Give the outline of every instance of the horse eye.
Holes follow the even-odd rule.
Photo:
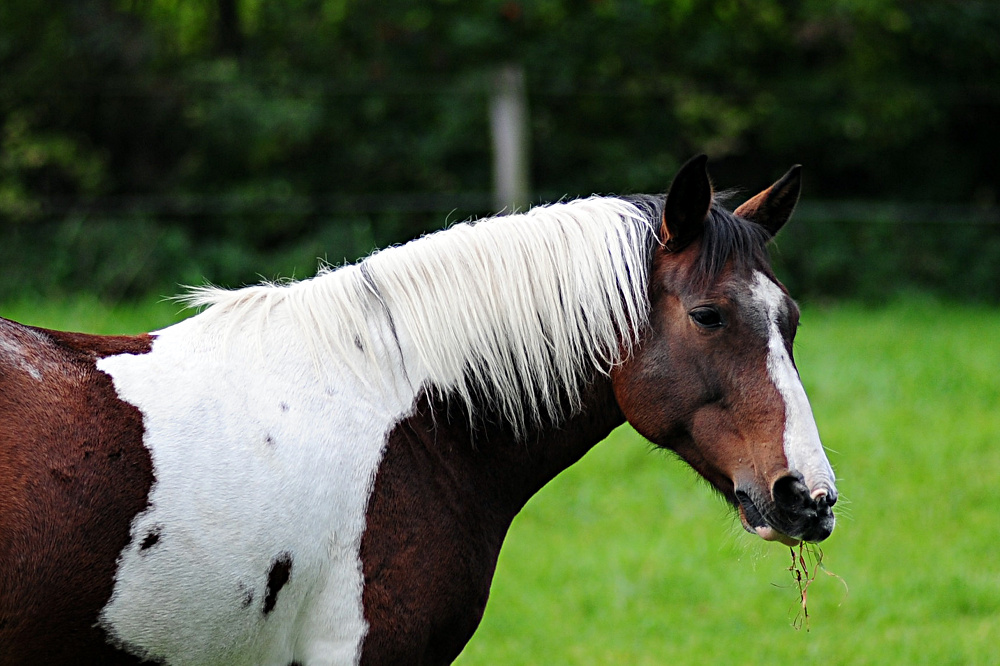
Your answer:
[[[691,311],[689,315],[694,321],[699,326],[706,329],[716,329],[724,326],[724,321],[721,312],[717,309],[713,307],[700,307]]]

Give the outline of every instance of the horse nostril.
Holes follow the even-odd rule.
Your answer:
[[[813,497],[816,502],[823,504],[828,507],[833,507],[836,503],[838,499],[837,491],[832,489],[823,488],[813,492]]]
[[[787,509],[796,509],[805,508],[811,504],[813,498],[811,497],[807,486],[796,476],[788,475],[780,478],[775,481],[772,488],[772,492],[775,502],[781,507]]]

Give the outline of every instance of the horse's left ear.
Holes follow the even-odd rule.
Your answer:
[[[660,233],[660,239],[666,249],[672,251],[679,250],[699,236],[703,231],[705,219],[712,204],[713,190],[707,170],[707,155],[700,155],[691,159],[683,165],[675,176],[667,195],[664,207]]]
[[[735,210],[734,214],[756,223],[763,227],[772,238],[790,218],[798,200],[801,188],[801,165],[795,165],[780,179],[769,188],[761,192],[741,205]]]

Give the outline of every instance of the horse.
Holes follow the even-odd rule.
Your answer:
[[[593,196],[453,226],[302,281],[192,290],[187,300],[199,313],[163,330],[136,336],[101,336],[53,331],[0,320],[0,664],[447,664],[456,658],[481,621],[502,542],[514,517],[532,495],[626,420],[654,445],[673,450],[734,507],[745,530],[766,540],[791,544],[821,541],[832,533],[837,489],[791,351],[800,311],[771,270],[765,246],[790,217],[801,192],[798,167],[730,213],[717,200],[703,155],[680,168],[665,195]]]

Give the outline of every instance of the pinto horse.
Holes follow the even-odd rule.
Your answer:
[[[301,282],[234,290],[200,289],[190,299],[204,311],[162,331],[134,337],[105,337],[50,331],[0,320],[0,664],[41,664],[446,664],[457,656],[481,620],[501,544],[514,516],[532,495],[625,420],[656,445],[674,450],[737,509],[744,528],[769,541],[820,541],[832,533],[837,490],[791,352],[799,311],[768,265],[765,244],[790,217],[801,187],[798,167],[731,213],[716,204],[703,155],[681,168],[666,196],[593,197],[453,227]]]

